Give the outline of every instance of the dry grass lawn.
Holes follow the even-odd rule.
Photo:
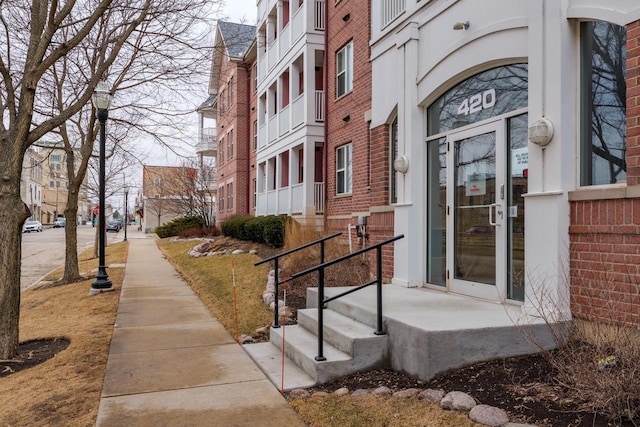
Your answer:
[[[86,426],[95,425],[109,348],[125,268],[109,268],[108,273],[115,291],[89,297],[89,289],[94,278],[85,281],[43,289],[32,288],[23,292],[21,298],[20,341],[61,337],[70,340],[70,346],[54,358],[38,366],[24,370],[0,379],[0,395],[2,399],[0,414],[0,426]],[[122,241],[106,248],[106,265],[126,262],[128,245]],[[90,259],[93,249],[80,255],[88,272],[97,267],[97,259]]]
[[[236,337],[235,306],[238,313],[238,335],[246,334],[251,335],[255,334],[256,330],[272,324],[273,320],[273,313],[263,302],[261,296],[266,284],[269,267],[265,265],[255,267],[254,263],[260,261],[259,256],[248,254],[193,258],[187,252],[199,243],[193,240],[179,241],[167,237],[167,239],[158,240],[158,246],[167,258],[197,294],[208,308],[232,335]],[[234,275],[237,303],[234,305]]]

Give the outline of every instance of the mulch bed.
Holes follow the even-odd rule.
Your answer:
[[[0,378],[5,377],[22,370],[31,368],[52,358],[59,353],[67,348],[70,343],[69,340],[62,338],[57,338],[53,339],[48,339],[29,341],[20,344],[16,356],[9,360],[4,360],[0,361]]]

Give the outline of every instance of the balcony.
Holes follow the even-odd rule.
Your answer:
[[[215,157],[217,154],[217,146],[216,141],[217,133],[216,128],[202,128],[199,142],[196,145],[195,150],[197,154],[201,154],[208,157]]]
[[[264,191],[257,193],[256,215],[286,214],[299,213],[304,212],[303,199],[304,201],[304,188],[302,182],[288,187],[276,188],[278,189]],[[312,196],[316,214],[322,214],[324,211],[324,185],[321,181],[314,183],[314,193]]]
[[[262,148],[266,145],[273,143],[294,129],[301,125],[321,125],[324,121],[324,115],[325,93],[321,90],[312,91],[312,101],[304,93],[293,100],[291,106],[287,106],[281,109],[278,113],[271,116],[267,119],[267,123],[260,123],[258,134],[258,149]]]
[[[278,64],[281,59],[285,57],[300,38],[307,34],[316,34],[324,32],[325,26],[324,6],[325,0],[314,0],[307,2],[305,1],[298,9],[293,12],[290,21],[283,28],[278,30],[276,38],[270,35],[265,35],[266,43],[266,50],[258,52],[258,81],[262,82],[269,72]],[[274,8],[277,2],[266,0],[261,0],[258,4],[258,16],[262,21],[261,26],[265,19],[269,19],[267,13],[269,8]]]

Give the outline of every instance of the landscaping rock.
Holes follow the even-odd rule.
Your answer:
[[[436,389],[429,389],[421,391],[418,395],[418,399],[424,400],[431,403],[437,403],[441,401],[445,395],[444,390]]]
[[[247,253],[244,250],[240,249],[235,249],[237,250],[233,250],[232,253],[233,254],[235,255]]]
[[[378,396],[390,396],[392,393],[391,389],[385,386],[382,386],[377,388],[371,393]]]
[[[366,395],[370,394],[368,390],[364,389],[357,389],[359,390],[355,390],[351,395],[353,397],[363,396]]]
[[[349,394],[349,389],[345,387],[343,387],[334,391],[334,394],[338,396],[344,396]]]
[[[507,414],[504,410],[484,404],[480,404],[472,408],[469,413],[469,418],[473,421],[489,426],[499,427],[505,424],[509,421]]]
[[[453,391],[448,393],[447,393],[440,403],[441,407],[445,409],[450,409],[462,411],[470,411],[477,404],[475,400],[469,395],[463,392],[457,391]]]

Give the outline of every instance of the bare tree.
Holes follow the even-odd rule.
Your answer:
[[[116,76],[113,87],[124,93],[135,87],[147,89],[129,95],[129,108],[115,109],[112,118],[127,122],[133,128],[153,123],[150,114],[171,111],[172,105],[153,103],[160,87],[176,88],[178,82],[161,76],[152,65],[162,64],[168,72],[184,66],[186,75],[195,73],[195,69],[189,69],[187,59],[195,60],[197,56],[190,48],[190,40],[180,33],[186,28],[195,28],[217,2],[202,0],[91,0],[52,2],[32,1],[29,5],[13,0],[0,0],[0,114],[0,261],[0,358],[9,359],[16,353],[19,340],[20,279],[22,224],[28,216],[28,209],[20,197],[20,180],[24,154],[32,144],[57,129],[87,106],[98,81]],[[166,141],[170,126],[164,120],[156,119],[155,139]],[[91,110],[89,117],[86,142],[95,140],[95,113]],[[141,107],[146,107],[148,120],[139,121]],[[55,86],[56,76],[69,84],[61,87]],[[142,85],[141,81],[157,80],[157,85]],[[128,60],[134,56],[146,58],[136,63]],[[154,64],[145,54],[156,54]],[[167,39],[176,42],[165,47]],[[60,74],[69,72],[64,80]]]
[[[184,174],[179,178],[183,181],[176,184],[184,189],[188,197],[177,199],[173,202],[179,210],[186,212],[195,217],[199,218],[205,228],[210,229],[215,225],[215,203],[216,189],[215,185],[216,173],[216,169],[212,158],[207,164],[204,159],[198,164],[194,161],[185,163],[185,166],[197,172],[196,174]]]

